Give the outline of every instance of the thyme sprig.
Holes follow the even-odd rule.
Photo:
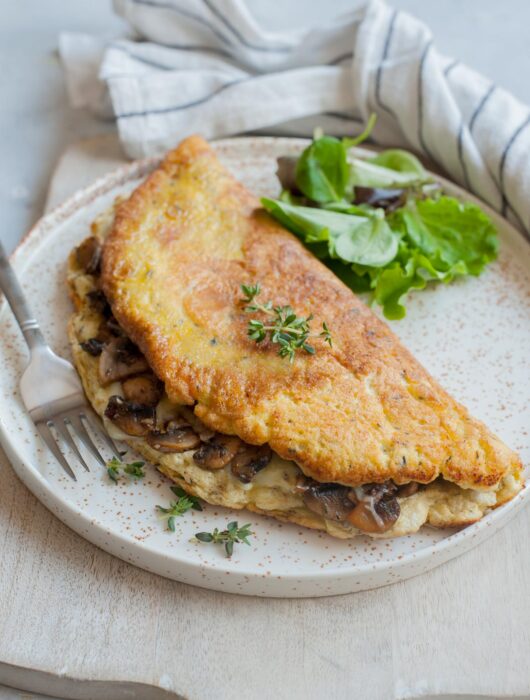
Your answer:
[[[247,524],[239,527],[237,520],[227,524],[227,529],[220,531],[217,527],[211,532],[200,532],[195,535],[196,539],[202,542],[220,544],[224,544],[225,551],[228,558],[232,556],[235,543],[244,543],[250,546],[250,543],[247,538],[253,534],[250,530],[251,525]]]
[[[145,475],[144,468],[145,462],[141,461],[134,461],[130,463],[125,463],[116,457],[114,457],[106,463],[108,477],[115,483],[118,483],[120,476],[120,471],[121,471],[134,479],[142,479]]]
[[[181,487],[176,486],[172,486],[170,490],[177,496],[177,500],[171,501],[167,509],[157,504],[156,508],[161,514],[160,519],[167,519],[167,527],[171,532],[175,532],[175,518],[183,515],[191,509],[202,511],[202,506],[198,498],[185,492]]]
[[[332,338],[327,324],[323,321],[321,333],[311,334],[310,322],[314,319],[312,313],[307,317],[298,317],[290,305],[282,306],[274,306],[271,301],[261,304],[255,299],[261,292],[260,283],[252,285],[240,285],[244,296],[241,302],[245,304],[245,313],[262,313],[272,319],[270,325],[258,319],[249,319],[247,330],[248,337],[258,343],[262,343],[268,336],[272,343],[280,345],[278,353],[280,357],[287,357],[291,363],[294,361],[296,352],[301,349],[310,354],[315,354],[315,347],[306,341],[311,337],[320,337],[332,347]]]

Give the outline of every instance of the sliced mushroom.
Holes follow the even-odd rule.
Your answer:
[[[191,425],[193,429],[199,436],[202,442],[207,442],[213,438],[216,432],[210,429],[197,417],[192,409],[185,406],[181,406],[178,411],[186,421]]]
[[[164,431],[154,431],[148,434],[147,441],[150,446],[159,451],[165,453],[176,453],[188,451],[197,448],[201,443],[200,439],[189,425],[184,425],[178,421],[169,421],[165,427]]]
[[[242,448],[231,461],[231,471],[242,483],[249,483],[257,473],[268,465],[272,457],[272,451],[268,445],[256,446],[244,444]]]
[[[356,504],[360,501],[368,500],[371,498],[378,501],[385,497],[395,494],[398,488],[396,484],[391,480],[388,480],[380,484],[370,483],[351,489],[349,493],[350,499]]]
[[[349,515],[347,519],[353,526],[364,532],[375,534],[380,534],[385,532],[391,528],[397,520],[400,514],[400,507],[396,498],[389,498],[377,502],[363,501],[358,504]]]
[[[94,357],[98,356],[102,353],[104,346],[103,342],[97,338],[91,338],[88,340],[80,343],[80,347],[86,352]]]
[[[403,486],[398,487],[397,496],[401,498],[405,498],[415,494],[419,490],[420,484],[417,482],[412,481],[407,484],[401,485]]]
[[[110,316],[110,307],[105,296],[101,290],[93,290],[88,292],[86,296],[92,309],[105,316]]]
[[[154,408],[146,405],[130,402],[117,395],[110,396],[105,412],[105,416],[111,420],[117,427],[125,433],[132,436],[142,437],[147,435],[156,429],[156,414]]]
[[[136,374],[142,373],[149,369],[147,362],[136,346],[128,338],[114,338],[105,346],[100,356],[99,365],[99,378],[102,385],[106,386],[115,381],[120,381]]]
[[[327,519],[340,522],[344,522],[349,516],[355,506],[349,498],[349,488],[340,484],[328,483],[322,483],[310,480],[304,480],[297,485],[297,490],[302,492],[304,503],[308,509],[318,514]]]
[[[117,337],[122,336],[126,336],[123,330],[120,326],[116,318],[112,315],[110,315],[106,322],[107,327],[112,334]]]
[[[203,443],[193,456],[194,462],[199,466],[211,470],[221,469],[230,463],[242,446],[242,442],[238,437],[219,434],[216,434],[209,442]]]
[[[396,497],[397,486],[391,480],[381,484],[370,484],[350,490],[349,498],[356,505],[347,518],[350,524],[362,531],[374,534],[382,534],[391,528],[397,520],[400,514],[400,507]]]
[[[128,378],[122,383],[123,394],[126,400],[151,406],[156,406],[161,397],[163,391],[161,382],[152,374],[145,374]]]
[[[76,249],[76,259],[79,266],[88,274],[98,274],[101,260],[101,245],[99,241],[96,237],[92,236],[85,239]]]
[[[97,338],[103,342],[107,343],[117,337],[125,337],[125,335],[121,329],[118,325],[116,320],[113,316],[109,316],[111,317],[103,320],[100,324],[98,328]]]

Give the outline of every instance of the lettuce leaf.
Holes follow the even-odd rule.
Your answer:
[[[414,289],[419,290],[424,289],[428,281],[440,281],[448,284],[457,274],[466,274],[465,267],[460,263],[445,271],[437,270],[428,258],[420,253],[418,249],[411,249],[401,255],[401,259],[394,262],[386,268],[377,276],[372,276],[373,293],[375,302],[382,306],[385,317],[394,320],[403,318],[407,313],[403,301],[409,291]]]
[[[437,199],[427,199],[416,201],[411,201],[404,207],[392,214],[390,220],[393,227],[401,231],[405,238],[422,253],[440,270],[446,270],[460,262],[465,265],[466,271],[462,274],[479,275],[487,263],[495,259],[498,249],[497,232],[488,216],[474,203],[463,203],[453,197],[443,196]]]
[[[479,275],[488,263],[496,259],[498,248],[497,232],[488,216],[475,204],[461,202],[454,198],[444,196],[434,200],[427,199],[409,203],[389,216],[389,223],[396,231],[400,231],[402,238],[396,258],[382,269],[363,266],[352,266],[354,274],[363,279],[363,283],[350,281],[349,286],[357,291],[363,286],[372,289],[374,301],[383,307],[384,317],[395,320],[403,318],[406,313],[404,300],[409,291],[423,289],[429,281],[449,283],[457,276]]]

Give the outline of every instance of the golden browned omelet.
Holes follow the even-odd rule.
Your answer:
[[[369,482],[429,482],[440,476],[465,488],[486,489],[497,485],[506,474],[521,470],[518,457],[439,386],[383,323],[290,233],[269,217],[260,207],[259,202],[220,164],[212,148],[200,137],[190,137],[167,156],[159,168],[119,207],[103,252],[102,285],[117,320],[141,349],[173,401],[195,406],[195,413],[211,428],[255,444],[268,443],[283,459],[294,460],[308,477],[355,486]],[[278,357],[276,346],[258,345],[247,337],[247,318],[239,301],[241,283],[251,284],[260,281],[263,298],[280,305],[290,304],[299,315],[315,314],[315,328],[325,319],[333,335],[333,349],[318,341],[315,356],[300,353],[293,365]]]
[[[352,537],[359,533],[389,537],[415,532],[425,523],[440,527],[468,524],[512,497],[522,488],[519,458],[446,394],[368,309],[288,233],[260,210],[257,201],[224,170],[205,141],[194,136],[181,144],[129,199],[119,203],[93,225],[93,237],[69,257],[69,286],[77,309],[68,328],[75,362],[89,399],[113,436],[126,441],[182,487],[210,503],[251,510],[326,531],[337,537]],[[246,337],[247,318],[239,302],[240,284],[258,281],[274,304],[291,304],[298,314],[316,313],[316,323],[326,319],[333,336],[333,349],[319,343],[315,355],[298,354],[293,365],[277,356],[275,347],[257,346]],[[100,276],[100,242],[106,239]]]

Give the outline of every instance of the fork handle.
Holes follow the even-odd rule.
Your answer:
[[[32,314],[18,280],[12,267],[9,261],[1,241],[0,242],[0,288],[4,294],[11,309],[23,334],[30,351],[32,351],[37,348],[46,346],[46,343],[35,318]]]

